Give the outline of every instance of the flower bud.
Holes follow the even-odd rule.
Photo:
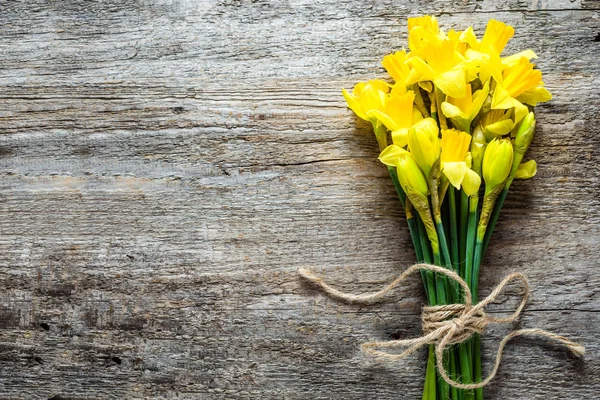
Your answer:
[[[428,191],[428,187],[427,182],[423,173],[415,161],[411,156],[398,157],[397,166],[397,174],[401,185],[406,192],[413,191],[421,194],[427,197]]]
[[[515,140],[515,152],[520,152],[518,153],[524,154],[533,139],[536,122],[533,112],[529,112],[523,120],[520,125],[514,140]]]
[[[426,118],[413,125],[409,133],[408,142],[409,149],[416,162],[423,172],[428,179],[432,166],[438,161],[441,151],[439,135],[439,130],[436,122],[431,118]]]
[[[482,171],[486,186],[486,194],[490,192],[505,181],[511,170],[513,158],[513,147],[510,141],[505,139],[499,140],[495,139],[487,145],[483,158]]]
[[[485,135],[483,131],[480,126],[477,126],[473,132],[473,133],[470,151],[472,159],[472,169],[476,172],[481,175],[481,167],[484,153],[487,143]]]

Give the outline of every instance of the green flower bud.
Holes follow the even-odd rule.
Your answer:
[[[472,169],[480,175],[481,175],[481,167],[483,159],[485,148],[487,144],[486,138],[484,133],[480,126],[477,126],[473,132],[471,146],[470,150],[472,158]]]
[[[519,153],[524,154],[529,146],[533,139],[536,122],[533,111],[529,113],[523,120],[520,125],[514,140],[515,140],[515,152]]]
[[[502,184],[507,178],[511,170],[513,158],[513,147],[510,140],[505,139],[499,140],[495,139],[487,145],[483,158],[482,169],[483,177],[486,184],[486,194],[494,190],[497,186]]]
[[[428,187],[427,182],[423,173],[413,158],[409,156],[398,157],[397,166],[397,173],[399,181],[405,192],[414,191],[427,197],[428,191]]]

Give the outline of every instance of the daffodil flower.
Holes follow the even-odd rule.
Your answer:
[[[382,80],[372,80],[367,82],[361,82],[355,85],[351,94],[343,88],[342,92],[349,108],[353,110],[359,117],[370,122],[373,126],[374,132],[379,145],[380,149],[384,149],[387,145],[387,134],[385,130],[378,119],[369,115],[369,111],[376,110],[381,110],[384,106],[391,86]]]
[[[472,136],[464,132],[453,129],[447,130],[442,130],[441,147],[441,170],[451,184],[458,189],[462,187],[466,194],[470,196],[475,195],[478,191],[481,183],[481,179],[477,173],[470,169],[471,159],[469,151]]]
[[[386,98],[390,88],[389,84],[381,80],[371,80],[369,81],[356,83],[351,94],[345,89],[341,89],[349,108],[357,114],[360,118],[376,124],[376,118],[367,116],[367,112],[371,110],[378,110],[382,109]]]
[[[482,82],[486,82],[492,76],[497,82],[501,77],[503,66],[500,56],[506,45],[510,39],[514,34],[514,28],[499,21],[494,20],[490,20],[487,25],[482,40],[478,40],[473,31],[472,27],[470,27],[462,33],[459,40],[468,44],[470,48],[464,53],[468,59],[479,61],[479,76]]]
[[[418,81],[430,81],[446,95],[456,98],[462,98],[466,92],[467,76],[465,71],[480,63],[475,59],[469,60],[462,56],[456,49],[456,42],[447,38],[437,38],[426,43],[420,51],[421,56],[414,56],[407,61],[417,73],[413,76],[418,76]]]
[[[403,94],[397,94],[396,91],[399,86],[395,86],[390,95],[386,99],[382,110],[370,110],[366,115],[371,118],[375,118],[385,125],[391,132],[393,143],[402,147],[406,146],[408,142],[408,129],[423,118],[414,105],[415,92],[409,91]]]
[[[436,18],[432,16],[425,16],[421,17],[408,18],[409,46],[411,52],[418,54],[427,43],[439,37],[441,32]]]
[[[533,69],[534,65],[525,57],[521,57],[517,63],[510,67],[506,68],[503,72],[501,80],[497,82],[492,99],[492,109],[502,109],[515,108],[515,123],[518,123],[528,112],[527,107],[523,103],[529,104],[534,106],[538,104],[536,103],[549,101],[552,97],[549,91],[543,87],[542,76],[541,71]]]
[[[479,112],[489,93],[489,82],[486,82],[482,88],[473,94],[471,92],[471,85],[467,84],[465,90],[465,95],[461,98],[448,97],[447,101],[442,103],[441,107],[442,111],[447,118],[451,119],[455,127],[464,132],[470,132],[470,125]]]
[[[406,87],[414,83],[417,78],[419,77],[415,76],[416,71],[412,70],[406,62],[411,57],[403,50],[384,56],[382,63],[383,66],[396,83],[396,86],[401,85]]]

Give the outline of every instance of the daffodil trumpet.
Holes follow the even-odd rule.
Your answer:
[[[442,31],[435,16],[408,18],[408,50],[403,49],[385,56],[382,63],[392,80],[376,79],[356,84],[351,91],[342,90],[348,106],[359,117],[371,123],[379,149],[379,160],[386,165],[405,214],[417,260],[453,270],[465,281],[476,301],[481,263],[513,179],[526,179],[535,176],[537,166],[534,160],[522,162],[534,136],[535,126],[534,106],[550,100],[552,96],[544,86],[541,73],[531,61],[538,56],[530,49],[510,55],[502,54],[515,29],[499,21],[489,20],[481,39],[471,26],[463,31]],[[480,336],[475,335],[471,339],[453,346],[444,354],[442,362],[451,377],[465,384],[481,382]],[[466,390],[451,386],[438,376],[434,351],[430,345],[422,400],[483,400],[483,389]],[[444,275],[422,271],[422,278],[428,303],[433,306],[465,301],[455,281],[450,282]]]

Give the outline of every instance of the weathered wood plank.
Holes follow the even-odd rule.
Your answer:
[[[515,24],[517,32],[509,50],[533,47],[555,100],[538,109],[539,130],[529,156],[538,160],[539,174],[534,180],[514,184],[487,258],[481,285],[484,295],[510,270],[524,270],[533,284],[533,298],[520,324],[525,327],[542,327],[579,339],[589,350],[584,361],[573,360],[560,349],[520,340],[508,348],[499,377],[487,391],[489,399],[595,398],[600,388],[598,267],[600,194],[598,139],[599,69],[597,62],[600,7],[597,1],[355,2],[337,2],[119,2],[9,3],[0,5],[0,267],[0,398],[155,398],[366,399],[418,398],[424,374],[424,354],[393,365],[376,365],[361,356],[358,347],[364,340],[418,335],[419,312],[423,297],[417,280],[379,306],[360,307],[337,303],[296,279],[296,268],[309,264],[351,292],[374,290],[414,261],[403,216],[385,169],[376,160],[376,145],[368,129],[345,108],[339,89],[360,80],[383,75],[378,59],[406,43],[405,17],[422,13],[437,13],[445,26],[482,28],[489,17]],[[491,353],[504,330],[496,327],[485,339],[486,350]],[[495,311],[509,311],[514,301],[505,300]]]

